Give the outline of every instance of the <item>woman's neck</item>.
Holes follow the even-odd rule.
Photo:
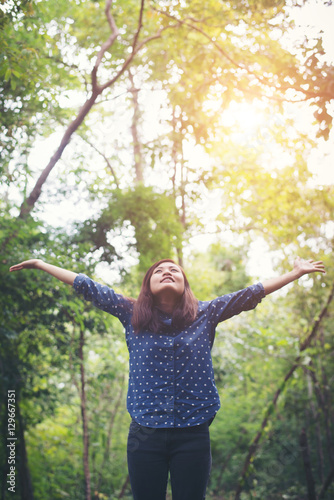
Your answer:
[[[176,305],[177,300],[173,297],[169,297],[163,297],[159,299],[156,299],[156,305],[159,309],[165,313],[170,314],[172,314]]]

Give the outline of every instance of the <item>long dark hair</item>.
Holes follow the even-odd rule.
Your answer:
[[[140,294],[134,304],[133,311],[132,324],[136,333],[144,329],[156,333],[161,329],[162,324],[159,318],[159,312],[155,305],[154,297],[151,291],[150,284],[150,280],[153,273],[154,269],[164,262],[171,262],[179,267],[184,277],[184,291],[176,305],[173,311],[172,318],[172,325],[178,328],[189,326],[195,320],[198,310],[198,301],[195,297],[191,289],[183,269],[171,259],[162,259],[151,266],[146,273],[142,283]]]

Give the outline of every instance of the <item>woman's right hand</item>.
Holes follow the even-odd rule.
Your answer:
[[[24,261],[9,268],[10,272],[17,271],[25,269],[38,269],[40,264],[43,262],[41,259],[29,259],[31,260]]]
[[[40,259],[29,259],[31,260],[24,261],[11,267],[10,268],[10,272],[17,271],[24,269],[38,269],[46,272],[63,282],[72,286],[77,275],[77,273],[49,264]]]

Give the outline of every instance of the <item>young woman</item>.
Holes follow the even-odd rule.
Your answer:
[[[76,291],[99,308],[117,317],[125,328],[127,345],[129,352],[129,382],[127,400],[127,408],[132,418],[128,435],[127,454],[130,479],[134,500],[165,500],[168,474],[170,472],[173,500],[204,500],[211,466],[209,427],[220,406],[218,391],[215,385],[211,354],[217,324],[243,311],[252,309],[267,295],[308,273],[326,272],[322,262],[307,261],[296,258],[293,270],[283,275],[209,301],[198,301],[194,296],[182,268],[169,259],[164,259],[152,265],[145,275],[140,293],[137,300],[129,299],[98,283],[83,274],[78,274],[46,263],[38,259],[29,260],[11,267],[10,272],[25,269],[39,269],[74,287]]]

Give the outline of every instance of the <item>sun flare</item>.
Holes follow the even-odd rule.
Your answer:
[[[239,103],[232,101],[227,109],[224,113],[222,117],[222,121],[223,125],[228,126],[235,127],[241,130],[243,130],[249,133],[254,132],[258,129],[258,127],[265,124],[266,118],[263,107],[261,108],[260,104],[256,103],[246,103],[248,102]]]

